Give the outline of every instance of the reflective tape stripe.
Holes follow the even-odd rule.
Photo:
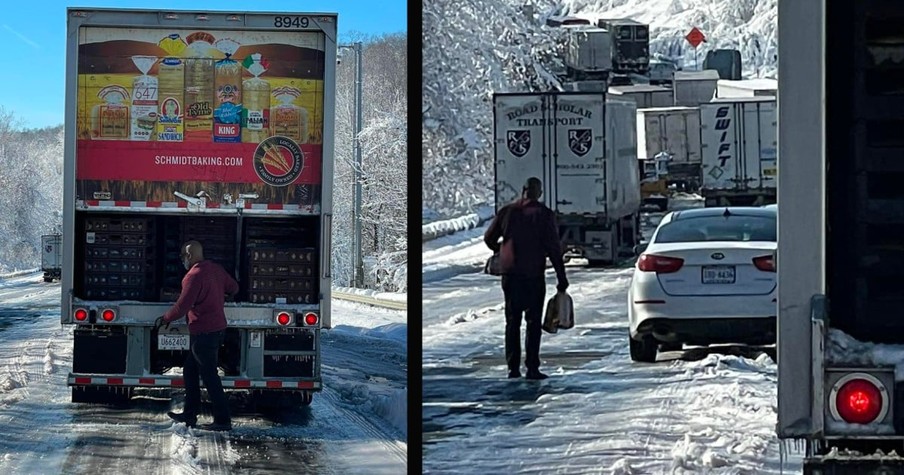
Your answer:
[[[124,207],[143,208],[184,208],[188,207],[187,201],[169,202],[154,201],[98,200],[83,200],[78,204],[89,207],[116,208]],[[246,203],[244,207],[248,209],[275,210],[301,210],[300,205],[294,204],[270,203]],[[220,203],[208,202],[205,208],[214,209],[218,209],[224,206]],[[227,205],[226,209],[233,205]]]
[[[184,387],[184,378],[158,378],[142,377],[138,378],[116,377],[69,377],[69,385],[96,385],[119,386],[144,386],[167,387]],[[286,388],[313,389],[321,387],[320,382],[308,381],[253,380],[241,379],[243,380],[222,380],[223,388],[231,388],[246,389],[257,388],[280,389]]]

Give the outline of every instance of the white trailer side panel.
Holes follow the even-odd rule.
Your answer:
[[[737,121],[736,107],[732,104],[705,104],[700,106],[701,128],[701,148],[703,180],[703,189],[718,190],[735,189],[738,172],[739,159]]]
[[[703,188],[711,190],[727,190],[776,187],[776,119],[775,101],[770,98],[730,101],[720,100],[700,105]]]
[[[774,101],[766,102],[742,103],[745,134],[745,177],[749,179],[748,186],[763,188],[775,188],[777,171],[776,106]]]
[[[552,109],[555,113],[553,133],[554,140],[553,157],[556,173],[555,185],[546,187],[555,200],[554,210],[561,214],[581,214],[607,212],[607,200],[605,102],[603,94],[549,95],[554,101]]]
[[[565,61],[566,65],[579,71],[588,72],[595,72],[610,71],[612,67],[612,57],[608,30],[587,26],[570,27],[567,32],[567,45]]]
[[[530,176],[543,180],[544,192],[541,200],[559,214],[607,214],[606,140],[604,95],[600,93],[570,93],[548,94],[501,94],[494,96],[496,203],[497,209],[519,197],[524,183]]]
[[[41,239],[42,241],[42,271],[53,270],[57,270],[62,268],[62,237],[59,233],[52,235],[43,235]]]
[[[546,149],[546,128],[542,123],[544,119],[544,95],[498,95],[494,96],[495,158],[495,197],[496,211],[520,197],[523,185],[529,177],[538,177],[543,181],[544,187],[548,187],[551,171]],[[554,206],[548,200],[551,195],[546,191],[540,199],[548,206]]]
[[[639,210],[641,202],[637,155],[637,137],[635,121],[636,115],[636,105],[630,101],[610,101],[606,101],[606,117],[609,149],[607,155],[607,171],[608,207],[609,217],[618,218],[631,215]]]
[[[779,78],[778,117],[778,158],[780,170],[778,177],[778,256],[776,261],[778,273],[778,309],[777,328],[778,381],[777,434],[782,438],[805,437],[813,434],[812,401],[813,396],[811,346],[810,299],[814,294],[825,294],[825,198],[824,135],[825,107],[824,74],[824,2],[816,0],[779,1],[778,34],[782,38],[778,69],[783,72]]]

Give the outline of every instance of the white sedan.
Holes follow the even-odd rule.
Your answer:
[[[725,207],[683,210],[667,214],[659,224],[647,246],[640,245],[638,258],[628,295],[629,337],[631,358],[635,361],[654,362],[660,345],[667,349],[681,349],[683,344],[700,345],[727,343],[759,345],[774,344],[776,336],[777,291],[774,255],[776,248],[776,208]]]

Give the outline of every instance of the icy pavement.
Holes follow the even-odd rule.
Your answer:
[[[502,294],[498,279],[478,272],[460,273],[424,284],[423,374],[424,402],[424,473],[601,473],[624,474],[669,473],[781,473],[779,442],[775,435],[776,365],[769,355],[773,350],[730,346],[663,353],[655,365],[630,362],[625,298],[633,268],[588,269],[569,264],[570,293],[575,301],[576,327],[544,336],[541,348],[542,368],[551,377],[543,382],[505,379]],[[424,247],[424,262],[444,256],[489,253],[475,237],[461,232],[460,241]],[[800,473],[800,455],[793,455],[783,468],[785,473]],[[644,215],[644,233],[648,235],[663,214]],[[547,297],[554,292],[555,276],[548,274]]]
[[[59,325],[60,284],[44,284],[39,273],[0,278],[0,424],[3,428],[0,443],[0,474],[66,473],[299,473],[405,473],[407,469],[406,419],[407,411],[407,314],[333,301],[333,330],[323,332],[324,392],[315,394],[313,405],[272,416],[233,411],[234,430],[227,434],[191,430],[168,420],[165,411],[181,408],[181,392],[174,393],[173,400],[152,393],[136,396],[128,406],[121,408],[71,403],[65,379],[71,367],[72,328]]]

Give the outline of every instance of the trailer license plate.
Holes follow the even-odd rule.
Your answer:
[[[177,334],[158,334],[158,350],[189,350],[189,335]]]
[[[736,276],[735,272],[736,270],[735,266],[703,266],[702,271],[702,284],[731,284],[735,283]]]

